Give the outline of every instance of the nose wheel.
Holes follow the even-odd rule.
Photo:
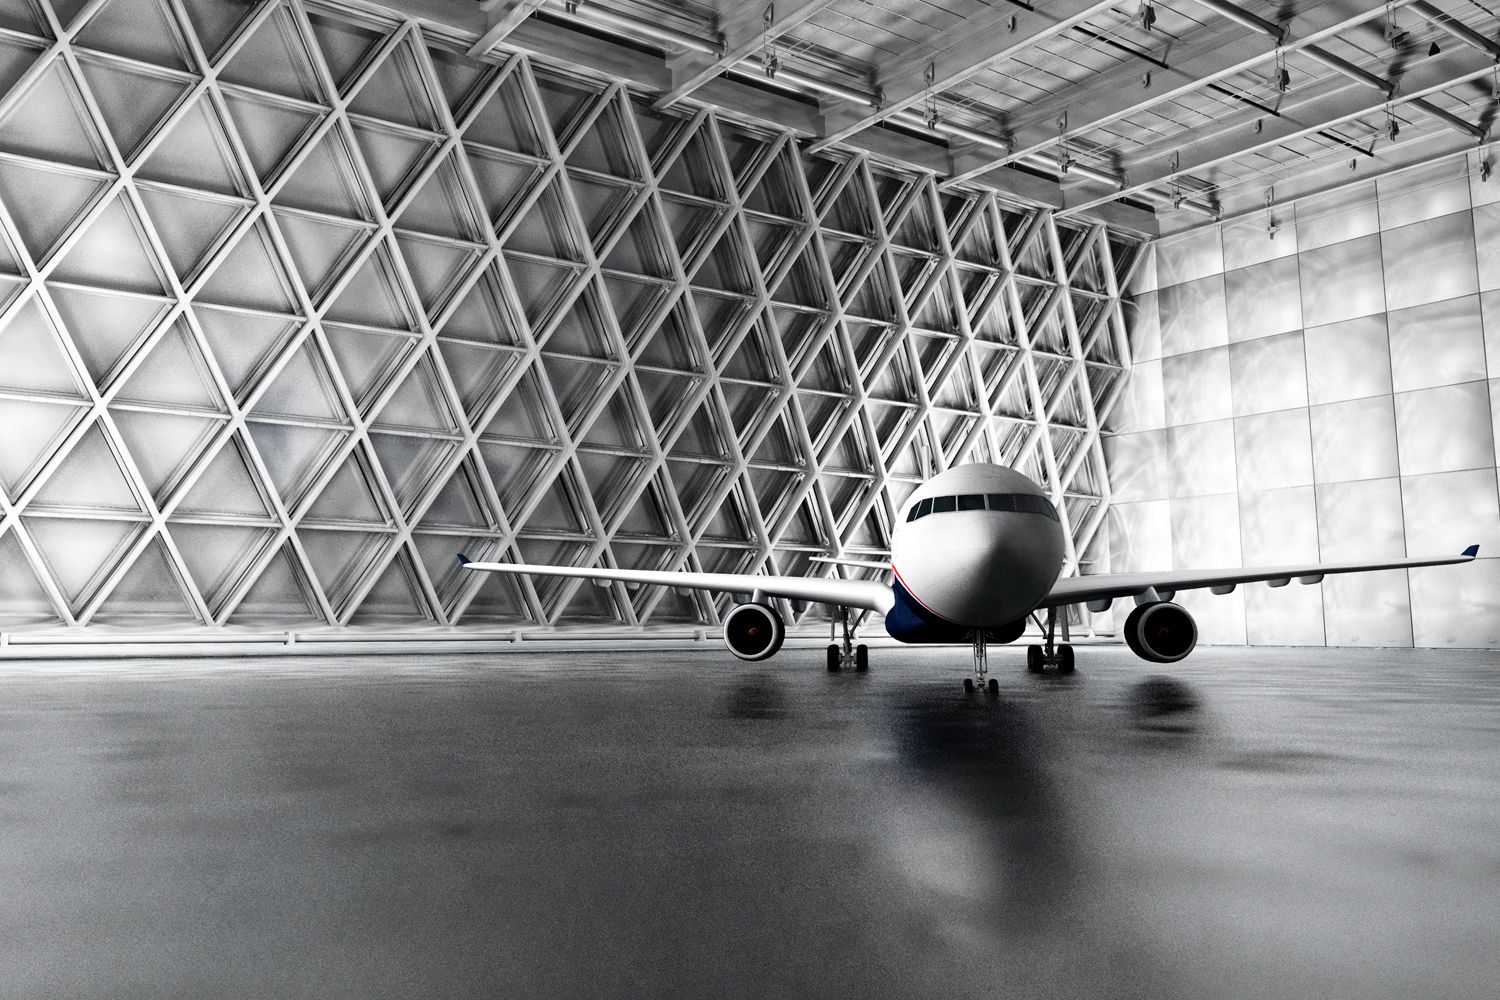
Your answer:
[[[831,642],[826,649],[827,672],[836,673],[846,668],[851,668],[860,673],[868,672],[869,666],[868,645],[854,643],[856,624],[852,622],[847,608],[839,608],[839,625],[842,631],[841,642]],[[831,632],[836,627],[831,620]]]

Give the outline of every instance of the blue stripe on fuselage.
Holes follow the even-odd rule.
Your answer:
[[[903,584],[898,573],[892,584],[894,602],[892,608],[886,613],[884,622],[887,633],[899,641],[909,643],[950,643],[967,641],[971,632],[969,628],[951,622],[924,607]]]

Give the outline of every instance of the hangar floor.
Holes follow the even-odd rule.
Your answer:
[[[818,651],[793,651],[758,669],[713,650],[588,658],[580,655],[7,666],[0,682],[0,992],[9,997],[1289,997],[1490,997],[1500,970],[1493,928],[1500,924],[1500,659],[1493,653],[1201,650],[1165,683],[1119,648],[1082,649],[1076,678],[1027,677],[1016,650],[996,652],[1002,697],[963,699],[964,650],[877,649],[871,675],[826,675]]]

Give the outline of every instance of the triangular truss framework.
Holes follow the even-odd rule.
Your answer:
[[[350,20],[288,0],[216,7],[212,18],[178,0],[110,0],[55,9],[37,0],[35,26],[0,39],[20,75],[0,100],[0,475],[0,621],[165,621],[244,625],[605,621],[631,625],[718,621],[726,602],[662,589],[489,578],[457,572],[452,555],[650,568],[783,573],[832,572],[811,555],[884,557],[897,510],[921,478],[965,460],[1013,464],[1047,485],[1068,528],[1070,572],[1102,521],[1109,490],[1098,434],[1128,367],[1119,289],[1140,247],[1100,226],[1071,226],[981,190],[940,192],[931,176],[899,171],[856,153],[805,154],[791,135],[736,125],[707,110],[662,113],[618,84],[568,75],[520,53],[475,62],[413,21]]]

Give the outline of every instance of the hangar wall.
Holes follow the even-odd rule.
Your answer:
[[[1260,644],[1493,647],[1500,644],[1500,536],[1495,445],[1500,426],[1500,180],[1482,181],[1474,154],[1346,188],[1275,212],[1274,239],[1265,213],[1158,243],[1127,309],[1135,364],[1131,387],[1110,420],[1106,448],[1115,492],[1107,537],[1112,569],[1276,564],[1452,552],[1481,542],[1481,559],[1474,565],[1330,578],[1320,586],[1246,587],[1229,596],[1183,595],[1209,641]]]
[[[593,623],[626,627],[714,622],[724,603],[652,589],[521,582],[458,572],[453,557],[718,571],[828,573],[808,556],[882,554],[897,506],[926,474],[969,459],[1013,463],[1050,486],[1080,550],[1102,522],[1109,494],[1097,426],[1123,387],[1125,335],[1117,284],[1130,270],[1140,241],[1015,206],[984,189],[939,193],[932,180],[850,154],[806,157],[788,135],[692,108],[663,114],[623,88],[512,53],[479,64],[417,23],[298,1],[250,5],[224,0],[109,0],[101,4],[7,5],[0,23],[0,627],[105,625],[299,627]]]

